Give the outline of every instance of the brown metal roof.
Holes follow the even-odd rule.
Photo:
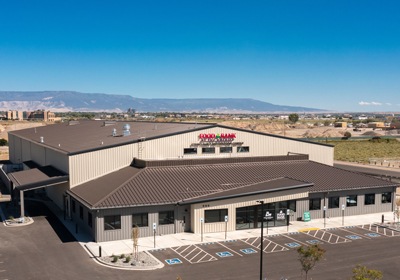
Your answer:
[[[25,129],[9,132],[10,135],[14,135],[27,140],[35,142],[46,147],[52,148],[66,154],[71,154],[112,147],[135,142],[141,137],[148,139],[189,131],[198,130],[208,127],[213,126],[213,124],[198,124],[196,129],[194,123],[171,123],[149,122],[118,122],[114,125],[104,124],[104,121],[99,121],[81,120],[76,124],[68,125],[68,122],[45,126]],[[131,136],[122,136],[123,132],[122,126],[129,123]],[[112,137],[112,130],[115,128],[117,132],[117,137]],[[40,136],[45,140],[40,144]]]
[[[205,123],[196,124],[192,123],[179,123],[171,122],[167,123],[157,122],[127,122],[123,121],[112,124],[112,122],[82,120],[74,122],[65,122],[57,124],[39,127],[25,129],[9,132],[10,135],[15,135],[21,138],[58,151],[67,154],[71,155],[123,145],[131,143],[138,142],[142,136],[147,140],[183,133],[200,130],[213,127],[219,127],[278,138],[289,139],[293,141],[306,142],[313,145],[333,146],[328,144],[313,142],[276,135],[230,127],[219,124]],[[125,123],[130,125],[130,136],[122,136],[123,132],[122,127]],[[117,137],[112,137],[112,131],[115,127],[117,131]],[[40,142],[40,137],[43,137],[43,143]]]
[[[10,173],[8,174],[10,179],[13,181],[15,187],[19,190],[25,190],[34,189],[40,187],[44,187],[48,185],[56,184],[64,182],[68,182],[69,176],[55,168],[51,166],[43,166],[45,167],[40,167],[27,170]]]
[[[240,163],[161,167],[149,167],[141,169],[133,167],[128,167],[90,182],[71,189],[70,192],[85,201],[90,202],[89,206],[95,208],[101,208],[159,204],[171,204],[212,195],[218,195],[225,191],[229,191],[246,186],[252,186],[278,178],[290,178],[297,181],[307,182],[315,184],[309,188],[309,192],[319,192],[389,186],[398,185],[365,175],[306,160],[299,161],[249,162]],[[125,179],[129,177],[130,171],[133,176],[123,183],[112,184],[113,180],[117,180],[126,171]],[[90,198],[96,192],[101,192],[104,196],[100,200],[101,194],[94,201]],[[241,188],[243,194],[248,192],[245,188]]]

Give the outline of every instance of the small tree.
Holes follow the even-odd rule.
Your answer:
[[[382,279],[383,276],[381,271],[367,269],[365,266],[357,265],[356,268],[352,269],[353,275],[349,280],[371,280]]]
[[[0,139],[0,146],[4,146],[9,142],[5,139],[4,138]]]
[[[133,243],[133,248],[134,260],[137,261],[138,261],[139,257],[138,246],[139,233],[139,229],[137,225],[137,223],[134,228],[132,230],[132,235],[131,235]]]
[[[321,248],[319,244],[314,244],[312,245],[307,247],[307,251],[303,245],[302,245],[296,249],[299,255],[299,259],[301,264],[301,273],[305,272],[306,276],[306,280],[308,279],[308,275],[309,271],[313,269],[317,262],[321,261],[323,259],[323,255],[326,251],[325,249]]]
[[[294,113],[293,113],[289,115],[289,121],[293,123],[293,124],[297,122],[299,119],[299,118],[298,114]]]
[[[347,130],[344,134],[344,137],[348,138],[352,137],[351,133],[348,131]]]

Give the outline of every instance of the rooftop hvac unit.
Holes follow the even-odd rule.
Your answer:
[[[127,136],[130,135],[130,125],[128,124],[124,124],[122,128],[123,128],[123,136]]]
[[[112,135],[113,137],[117,136],[117,133],[115,127],[112,131]]]

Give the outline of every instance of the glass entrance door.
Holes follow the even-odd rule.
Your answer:
[[[254,228],[255,220],[255,214],[254,216],[255,211],[254,210],[255,206],[252,206],[248,207],[236,208],[236,228],[237,230],[242,229]]]

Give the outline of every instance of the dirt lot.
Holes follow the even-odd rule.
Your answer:
[[[11,131],[23,129],[33,127],[43,126],[47,124],[45,122],[17,121],[0,121],[0,139],[3,138],[8,140],[8,132]]]

